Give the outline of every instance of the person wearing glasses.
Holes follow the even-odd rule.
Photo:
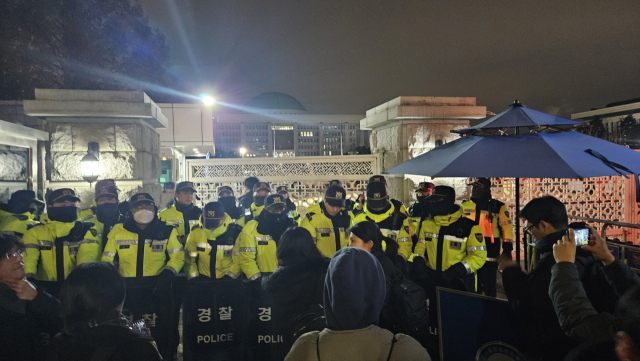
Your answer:
[[[0,328],[0,359],[8,361],[21,360],[44,360],[46,353],[46,344],[48,340],[42,337],[42,333],[46,333],[50,337],[54,336],[62,327],[62,320],[60,316],[60,303],[49,294],[26,280],[24,258],[25,246],[18,236],[8,233],[0,233],[0,318],[2,326]]]

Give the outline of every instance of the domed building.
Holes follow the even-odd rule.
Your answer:
[[[275,157],[348,155],[349,152],[360,146],[369,146],[369,131],[359,129],[361,115],[344,115],[310,114],[302,103],[291,95],[278,92],[268,92],[253,97],[235,112],[214,114],[214,139],[217,156],[230,157],[238,156],[241,147],[246,149],[245,157]]]

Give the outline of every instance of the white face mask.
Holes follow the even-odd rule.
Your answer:
[[[134,220],[138,223],[143,224],[149,224],[155,217],[155,213],[152,211],[144,209],[134,212],[133,216]]]

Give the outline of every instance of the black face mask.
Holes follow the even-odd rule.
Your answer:
[[[417,202],[421,202],[429,196],[417,196]]]
[[[213,230],[221,226],[221,220],[219,219],[208,219],[204,218],[203,220],[203,224],[204,228],[211,230]]]
[[[96,215],[99,222],[104,223],[112,223],[116,222],[119,218],[119,204],[115,203],[105,203],[100,205],[97,205],[96,210]]]
[[[22,214],[26,212],[31,211],[30,207],[31,203],[23,202],[10,202],[10,209],[11,213],[16,214]]]
[[[472,189],[471,194],[471,198],[486,199],[488,199],[487,200],[491,198],[491,191],[482,187],[474,186]]]
[[[264,201],[265,203],[266,196],[254,196],[254,202],[256,205],[257,206],[264,206]]]
[[[219,197],[218,200],[224,207],[226,212],[232,211],[232,210],[236,208],[236,201],[235,197]]]
[[[276,243],[279,241],[282,235],[287,228],[295,225],[292,219],[287,216],[289,215],[285,212],[281,214],[271,213],[266,210],[261,212],[259,221],[257,229],[258,233],[263,234],[270,235]]]
[[[439,201],[430,203],[431,215],[434,216],[444,215],[451,214],[455,208],[455,204],[453,202],[446,200],[448,199],[444,199]]]
[[[73,222],[77,220],[78,216],[77,207],[73,206],[65,206],[63,207],[48,207],[47,212],[49,219],[53,221],[64,222]]]

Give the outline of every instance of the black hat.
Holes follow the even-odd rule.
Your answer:
[[[438,198],[443,198],[451,202],[455,202],[455,192],[454,188],[448,186],[438,185],[440,186],[436,186],[432,189],[431,194],[427,199],[428,200],[432,200]]]
[[[166,182],[164,185],[165,190],[168,189],[175,189],[175,183],[173,182]]]
[[[175,192],[178,193],[178,192],[191,191],[196,192],[196,190],[194,186],[194,184],[195,183],[186,181],[184,182],[179,182],[176,187]]]
[[[435,186],[433,183],[429,182],[420,182],[417,189],[416,188],[416,192],[421,191],[429,190],[433,188]]]
[[[381,209],[385,207],[388,203],[386,185],[381,182],[372,182],[367,185],[366,194],[366,201],[369,209]]]
[[[219,202],[208,202],[203,209],[203,219],[218,219],[223,218],[225,214],[225,210],[223,204]]]
[[[107,196],[112,197],[118,199],[118,188],[109,186],[108,186],[100,189],[100,190],[96,189],[95,200],[99,199],[99,198]]]
[[[21,203],[26,204],[34,203],[41,204],[45,203],[37,198],[35,192],[30,190],[19,190],[13,193],[12,193],[8,204],[17,204]]]
[[[344,188],[338,185],[331,185],[326,189],[325,194],[326,201],[329,205],[337,207],[345,207],[346,203],[346,192]]]
[[[279,186],[276,188],[276,192],[279,193],[288,193],[288,190],[286,185],[282,185],[284,186]]]
[[[224,192],[230,192],[233,197],[234,193],[234,192],[232,187],[228,186],[222,186],[218,188],[218,195],[219,195]]]
[[[78,198],[73,190],[68,188],[63,188],[52,191],[48,196],[47,199],[47,204],[52,207],[55,202],[63,202],[69,200],[76,202],[80,201],[80,198]]]
[[[269,184],[265,182],[257,182],[253,187],[253,192],[256,192],[260,190],[261,189],[265,189],[270,192],[271,192],[271,188]]]
[[[268,196],[267,196],[265,200],[265,209],[275,208],[280,207],[286,208],[287,206],[285,198],[282,195],[278,194],[272,194]]]
[[[486,178],[477,178],[475,181],[467,185],[478,186],[484,188],[490,189],[491,187],[491,183],[490,179]]]
[[[328,183],[327,187],[335,185],[343,187],[342,186],[342,182],[339,180],[332,180]]]
[[[131,197],[129,202],[132,209],[136,204],[143,202],[148,203],[155,205],[155,202],[151,195],[147,193],[137,193]]]
[[[96,182],[95,187],[95,192],[97,196],[102,188],[112,187],[118,190],[120,190],[116,187],[115,180],[113,179],[104,179]]]
[[[386,179],[384,176],[380,175],[375,175],[371,177],[370,177],[368,181],[370,183],[382,183],[386,185],[387,183]]]

